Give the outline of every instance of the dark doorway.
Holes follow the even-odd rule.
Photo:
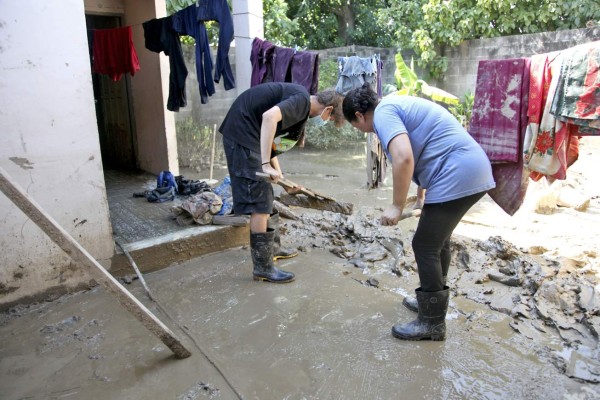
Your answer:
[[[132,115],[130,92],[130,77],[126,73],[116,83],[107,75],[99,74],[92,72],[92,78],[96,112],[100,143],[103,166],[106,169],[124,169],[128,170],[136,168],[136,150],[134,122]],[[92,62],[93,53],[92,49],[93,43],[93,33],[95,29],[109,29],[121,27],[121,18],[117,16],[86,15],[90,60]]]

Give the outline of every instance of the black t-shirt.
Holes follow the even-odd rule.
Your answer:
[[[310,111],[310,95],[303,86],[291,83],[272,82],[258,85],[251,88],[239,95],[232,105],[219,129],[222,134],[239,144],[252,150],[260,153],[260,133],[263,113],[275,106],[281,108],[282,120],[278,123],[275,135],[272,157],[282,153],[292,148],[301,137]]]

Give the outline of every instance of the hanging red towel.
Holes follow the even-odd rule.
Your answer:
[[[132,38],[132,31],[131,26],[121,28],[97,30],[94,31],[93,44],[93,71],[97,73],[109,75],[113,81],[119,81],[124,73],[130,73],[133,77],[136,72],[140,70],[139,62]]]

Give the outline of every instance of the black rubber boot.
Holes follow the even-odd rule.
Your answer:
[[[445,340],[446,327],[445,322],[449,299],[449,290],[446,286],[444,290],[436,292],[423,292],[419,288],[415,290],[418,304],[418,314],[417,319],[409,323],[394,325],[392,329],[392,335],[397,338],[405,340],[427,340],[440,341]]]
[[[403,300],[402,304],[408,309],[414,312],[418,312],[418,305],[416,297],[411,296],[409,297],[405,297]],[[443,275],[443,283],[445,287],[447,281],[447,277]]]
[[[293,273],[280,270],[275,267],[273,261],[273,253],[274,231],[267,229],[267,232],[263,233],[257,233],[251,232],[250,237],[251,253],[253,264],[253,279],[277,283],[285,283],[293,281],[296,277]]]
[[[290,248],[286,248],[281,246],[281,241],[279,229],[279,215],[278,211],[274,211],[270,216],[267,222],[267,228],[273,229],[274,233],[273,258],[273,260],[292,258],[298,255],[297,251]]]

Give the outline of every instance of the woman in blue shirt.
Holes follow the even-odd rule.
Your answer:
[[[423,209],[412,243],[419,274],[420,287],[416,289],[416,301],[407,297],[403,303],[408,308],[419,313],[417,319],[407,324],[393,325],[392,334],[398,338],[408,340],[445,340],[445,320],[449,297],[449,289],[446,280],[451,258],[450,239],[454,230],[467,211],[495,185],[489,160],[481,147],[446,109],[428,100],[410,96],[391,95],[380,100],[377,95],[368,85],[349,91],[343,102],[343,112],[346,119],[356,128],[364,132],[376,132],[392,165],[393,183],[393,202],[385,209],[381,217],[382,225],[396,225],[402,215],[411,181],[418,185],[417,206]]]

